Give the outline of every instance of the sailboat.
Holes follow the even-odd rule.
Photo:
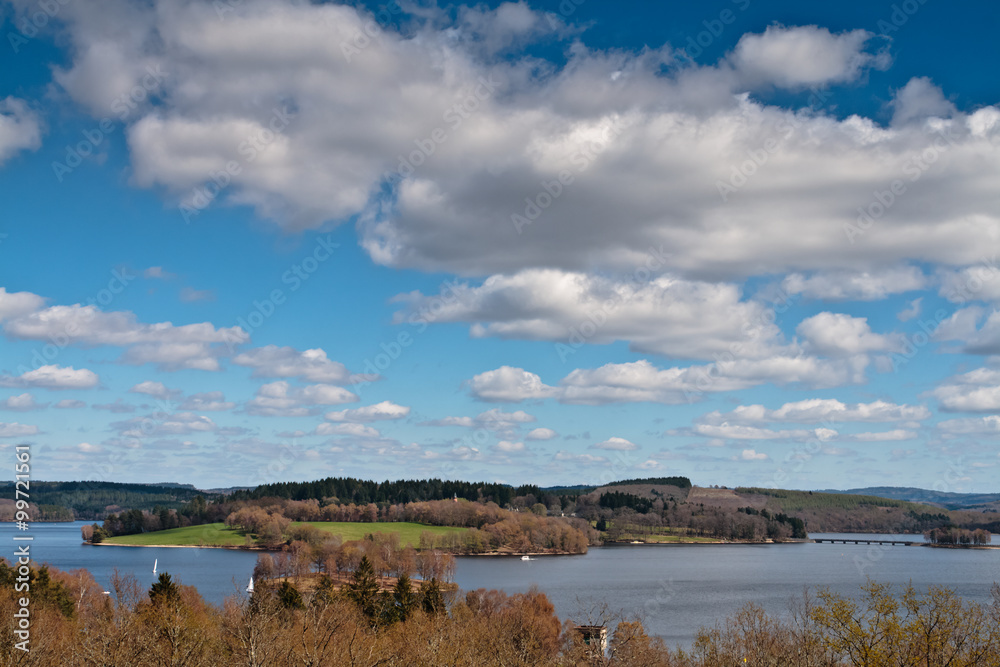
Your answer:
[[[253,579],[251,575],[246,591],[247,593],[252,594],[254,590],[254,588]]]
[[[152,572],[154,575],[154,577],[157,573],[157,559],[154,559],[154,564]]]

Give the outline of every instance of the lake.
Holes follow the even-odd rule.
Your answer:
[[[775,614],[786,612],[790,599],[801,595],[804,586],[825,586],[843,595],[857,595],[866,577],[903,586],[911,580],[918,589],[933,584],[949,587],[970,600],[988,604],[991,584],[1000,580],[1000,550],[931,549],[921,547],[797,543],[776,545],[628,545],[591,548],[586,555],[538,557],[528,561],[505,557],[458,557],[455,580],[462,589],[495,588],[511,593],[523,592],[536,585],[550,597],[561,620],[568,618],[585,624],[588,609],[601,603],[627,614],[642,613],[647,631],[665,639],[669,645],[690,645],[699,627],[719,622],[750,600]],[[256,561],[257,553],[218,549],[90,546],[81,543],[80,527],[88,522],[32,524],[32,557],[37,562],[47,562],[62,570],[85,568],[106,588],[114,568],[135,574],[145,587],[153,583],[152,564],[157,559],[159,572],[168,572],[186,584],[195,585],[206,600],[218,604],[226,597],[244,589]],[[919,536],[857,535],[858,539],[889,538],[923,541]],[[13,525],[5,522],[2,536],[11,545]],[[842,535],[812,534],[814,538]]]

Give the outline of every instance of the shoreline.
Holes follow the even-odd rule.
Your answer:
[[[740,545],[763,546],[816,543],[811,537],[804,539],[790,539],[778,542],[772,540],[760,541],[699,541],[683,542],[610,541],[595,545],[590,545],[588,548],[635,546],[679,547],[704,546],[736,546]],[[231,545],[188,545],[166,544],[123,544],[108,542],[93,543],[82,540],[82,545],[99,546],[153,548],[221,549],[268,553],[281,553],[283,548],[270,549],[259,546]],[[554,556],[572,556],[585,555],[586,552],[547,551],[543,552],[494,551],[475,553],[460,553],[444,551],[456,557],[482,557],[505,558],[528,556],[532,558]],[[911,546],[950,549],[979,549],[983,550],[1000,549],[1000,544],[985,545],[938,544],[925,542],[912,544]],[[864,538],[859,538],[858,542],[864,542]]]
[[[94,543],[82,541],[82,545],[97,546],[130,547],[147,548],[184,548],[221,549],[251,551],[276,552],[280,552],[280,549],[266,549],[262,547],[251,547],[232,545],[181,545],[159,544],[124,544],[104,542]]]
[[[257,546],[249,547],[241,545],[181,545],[159,544],[124,544],[105,542],[94,544],[83,540],[82,545],[98,546],[153,548],[168,548],[221,549],[280,553],[284,549],[269,549]],[[465,554],[438,550],[455,556],[470,557],[474,556],[497,557],[520,557],[526,555],[530,557],[543,556],[562,556],[583,555],[587,552],[489,552]]]
[[[919,546],[924,546],[934,548],[957,549],[980,549],[985,550],[996,549],[1000,549],[1000,545],[996,545],[992,544],[988,545],[975,545],[967,544],[969,545],[957,544],[946,544],[926,543]]]

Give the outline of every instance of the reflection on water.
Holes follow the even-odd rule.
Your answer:
[[[750,600],[773,613],[785,613],[789,601],[808,587],[826,586],[840,594],[855,595],[867,577],[904,586],[909,581],[919,588],[932,584],[946,586],[970,599],[987,604],[991,582],[1000,580],[1000,550],[957,550],[920,547],[828,544],[787,544],[783,545],[633,545],[593,548],[583,556],[538,557],[526,562],[516,558],[467,557],[457,559],[456,581],[463,589],[496,588],[515,594],[536,585],[550,597],[560,618],[585,622],[585,610],[602,601],[614,610],[644,614],[647,631],[664,638],[670,645],[690,643],[699,627],[720,621]],[[155,557],[160,572],[169,572],[184,583],[196,586],[206,600],[218,604],[227,596],[244,589],[256,560],[256,553],[218,549],[95,547],[81,544],[79,528],[84,522],[34,525],[33,559],[64,569],[86,568],[106,587],[113,569],[134,573],[144,586],[153,583],[152,566]],[[920,541],[919,536],[885,536],[880,537]],[[11,524],[4,524],[7,541],[13,531]],[[859,535],[863,540],[880,536]]]

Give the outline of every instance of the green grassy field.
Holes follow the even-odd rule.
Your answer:
[[[369,523],[343,522],[305,522],[322,530],[336,535],[340,535],[343,541],[356,540],[362,539],[365,535],[375,533],[387,533],[395,532],[399,534],[401,544],[409,544],[415,547],[419,545],[419,539],[422,532],[427,531],[435,535],[466,532],[467,528],[457,527],[434,526],[405,522]]]
[[[204,525],[187,527],[147,533],[114,537],[104,540],[108,544],[158,546],[241,546],[245,544],[245,536],[238,531],[227,528],[222,522]],[[399,533],[400,543],[418,546],[420,534],[426,530],[436,535],[465,532],[467,529],[459,527],[430,526],[405,522],[378,523],[328,522],[306,522],[326,532],[341,536],[343,541],[362,539],[365,535],[373,533]]]
[[[245,536],[239,532],[228,528],[222,522],[202,525],[185,527],[147,533],[112,537],[104,541],[110,544],[137,545],[218,546],[239,546],[245,544]]]
[[[713,538],[685,535],[657,534],[631,535],[626,534],[620,538],[622,540],[631,541],[635,540],[650,543],[679,543],[718,543],[720,540]]]
[[[638,541],[650,543],[716,543],[721,541],[713,538],[690,535],[686,529],[677,529],[666,527],[656,528],[651,532],[644,530],[630,531],[627,527],[615,536],[616,541]]]

